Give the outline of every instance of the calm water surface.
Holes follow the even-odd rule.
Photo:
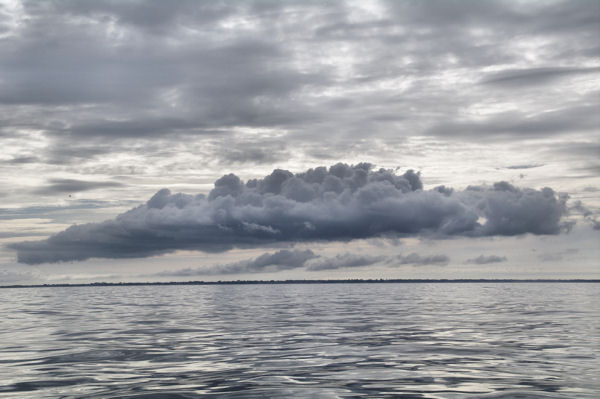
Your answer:
[[[186,398],[209,397],[244,398],[294,397],[308,398],[600,398],[600,284],[546,283],[450,283],[442,284],[358,284],[100,287],[0,289],[0,398]]]

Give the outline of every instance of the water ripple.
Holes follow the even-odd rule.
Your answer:
[[[0,306],[3,316],[0,340],[4,343],[0,355],[0,398],[261,398],[278,397],[331,398],[597,398],[600,391],[600,310],[598,306],[600,284],[447,284],[385,284],[89,287],[0,290]]]

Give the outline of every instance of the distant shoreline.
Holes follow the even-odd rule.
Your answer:
[[[399,283],[600,283],[600,279],[340,279],[338,280],[245,280],[223,281],[193,281],[171,282],[122,282],[112,283],[108,282],[44,284],[0,285],[0,288],[39,288],[62,287],[102,287],[107,286],[111,287],[116,286],[156,286],[179,285],[253,285],[270,284],[274,285],[289,284],[348,284]]]

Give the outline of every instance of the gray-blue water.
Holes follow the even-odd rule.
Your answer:
[[[600,284],[550,283],[450,283],[442,284],[361,284],[103,287],[0,289],[0,397],[15,398],[194,398],[199,397],[264,398],[599,398],[600,390]]]

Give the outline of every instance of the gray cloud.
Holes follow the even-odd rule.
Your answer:
[[[600,210],[596,209],[592,209],[586,206],[579,200],[575,201],[568,207],[568,211],[572,214],[580,214],[584,219],[587,222],[592,226],[594,230],[600,230]]]
[[[160,276],[185,277],[212,275],[222,275],[233,274],[277,272],[305,267],[307,271],[316,271],[329,270],[367,266],[380,262],[385,261],[388,257],[345,253],[339,254],[333,257],[323,257],[310,250],[289,250],[285,249],[272,253],[266,253],[252,259],[226,264],[220,264],[208,267],[196,268],[186,268],[173,271],[167,271],[158,273],[153,275]]]
[[[66,133],[74,137],[82,137],[125,138],[167,136],[182,132],[192,133],[197,132],[204,133],[205,126],[199,122],[177,118],[169,117],[164,118],[145,118],[142,120],[132,120],[118,121],[102,119],[74,125],[65,130],[59,131],[54,131],[54,134],[60,135]]]
[[[557,153],[563,152],[573,156],[574,157],[583,157],[592,159],[596,160],[600,151],[600,143],[592,141],[579,141],[575,142],[561,143],[550,150],[551,154],[554,155]]]
[[[97,182],[93,181],[85,181],[73,179],[50,179],[47,185],[34,190],[34,194],[51,195],[65,193],[73,193],[111,187],[119,187],[123,186],[121,183],[108,181]]]
[[[48,235],[47,234],[46,232],[42,232],[36,231],[33,229],[21,229],[21,231],[1,231],[0,229],[0,239],[6,238],[21,237],[44,236]]]
[[[50,218],[61,223],[65,222],[65,218],[79,212],[84,213],[103,208],[123,206],[132,206],[132,201],[123,201],[111,202],[96,200],[80,199],[71,201],[66,205],[35,206],[16,208],[0,208],[0,220],[22,219],[35,218]]]
[[[567,124],[590,131],[599,99],[584,97],[591,89],[573,88],[556,77],[587,76],[598,70],[598,5],[587,1],[526,4],[509,1],[489,1],[483,6],[474,1],[444,2],[381,1],[373,3],[381,12],[371,13],[344,2],[197,1],[149,2],[80,1],[56,0],[42,2],[23,1],[23,17],[15,27],[5,26],[9,34],[0,47],[0,99],[5,111],[0,116],[3,134],[13,134],[24,128],[38,130],[53,143],[67,149],[75,140],[119,141],[125,139],[158,140],[176,135],[204,136],[242,128],[275,128],[302,141],[332,130],[347,143],[367,137],[427,134],[462,137],[473,135],[521,137],[525,134],[568,133]],[[487,99],[502,102],[508,93],[495,91],[501,85],[530,86],[549,79],[569,101],[571,110],[555,116],[550,112],[566,105],[547,98],[513,118],[502,114],[483,123],[471,117],[451,122],[457,112]],[[259,145],[244,152],[237,148],[223,155],[232,162],[275,162]],[[470,78],[449,87],[438,77],[443,72]],[[536,55],[536,64],[523,68],[523,43]],[[499,65],[506,69],[491,75],[483,72]],[[313,154],[331,154],[336,143]],[[476,82],[483,77],[485,91]]]
[[[369,164],[363,163],[352,166],[339,163],[328,168],[320,167],[295,174],[278,168],[262,179],[253,179],[244,183],[234,174],[225,175],[216,181],[209,195],[172,194],[168,189],[159,190],[148,202],[105,222],[75,225],[45,240],[10,244],[18,253],[18,261],[30,264],[87,259],[93,257],[125,258],[150,256],[182,249],[192,249],[213,252],[225,251],[235,247],[252,247],[278,242],[311,241],[346,241],[354,239],[376,237],[386,234],[444,236],[479,236],[533,234],[558,234],[564,224],[562,219],[566,211],[566,197],[558,196],[550,187],[539,190],[515,187],[503,181],[490,186],[471,186],[463,191],[424,190],[419,174],[409,170],[400,175],[391,170],[375,169]]]
[[[245,140],[238,138],[235,142],[217,143],[217,147],[216,154],[220,157],[223,164],[242,164],[246,163],[257,164],[267,164],[285,160],[291,155],[286,149],[286,142],[276,140],[270,141],[265,140],[258,142]]]
[[[344,254],[339,254],[334,257],[320,258],[310,262],[307,266],[307,270],[311,271],[334,270],[332,269],[346,268],[359,267],[371,265],[385,260],[387,258],[383,256],[364,255],[349,253],[342,253]]]
[[[112,1],[82,2],[70,0],[62,0],[48,2],[42,5],[36,2],[25,2],[27,7],[33,15],[44,15],[48,13],[54,13],[86,18],[113,17],[119,23],[142,29],[150,33],[163,34],[174,25],[180,23],[185,24],[195,22],[216,23],[232,13],[236,9],[229,5],[214,3],[198,3],[194,1],[184,0],[177,0],[167,4],[161,1],[140,2],[136,1],[116,2]]]
[[[227,1],[219,5],[200,2],[177,1],[167,6],[154,2],[149,3],[100,1],[87,5],[69,1],[50,1],[45,3],[24,2],[26,19],[0,47],[0,101],[8,118],[2,130],[14,134],[24,127],[24,121],[44,135],[55,149],[71,149],[74,141],[90,143],[92,147],[130,151],[128,147],[105,147],[102,143],[134,139],[153,140],[180,135],[209,136],[239,127],[270,127],[284,125],[292,126],[310,119],[311,112],[296,94],[306,87],[324,84],[329,80],[327,71],[304,71],[294,67],[292,51],[268,31],[274,22],[273,13],[285,13],[284,8],[274,3],[261,5]],[[42,160],[55,164],[86,162],[88,149],[80,146],[72,151],[74,156],[61,156],[54,151]],[[222,28],[221,20],[230,17],[256,21],[261,28],[255,34],[239,29]],[[249,157],[266,162],[276,157],[255,150],[251,154],[232,151],[225,155],[240,162]],[[19,117],[10,117],[12,110],[19,110]],[[310,5],[303,5],[306,11],[311,12]]]
[[[590,105],[584,105],[576,106],[541,112],[533,115],[519,111],[513,111],[494,114],[483,120],[471,120],[443,122],[433,126],[428,130],[427,134],[439,136],[470,137],[476,136],[480,139],[512,139],[516,136],[523,138],[547,137],[549,135],[557,135],[575,131],[595,132],[600,124],[600,116],[596,110],[598,104]]]
[[[273,272],[294,269],[304,266],[307,261],[319,257],[310,250],[289,250],[285,249],[272,253],[265,253],[253,259],[244,261],[201,268],[188,268],[158,273],[157,276],[167,276],[186,277],[208,275],[220,275],[250,273]]]
[[[541,164],[522,164],[520,165],[515,165],[507,166],[506,169],[528,169],[540,167],[545,165]]]
[[[13,164],[17,165],[24,164],[36,163],[41,162],[39,158],[35,156],[20,156],[4,162],[9,164]]]
[[[507,258],[505,256],[491,255],[479,255],[478,257],[469,259],[464,263],[471,264],[479,264],[479,265],[483,264],[498,263],[507,261]]]
[[[579,200],[572,202],[572,204],[568,208],[570,212],[574,212],[579,213],[585,217],[587,217],[593,215],[593,214],[592,210],[587,207]]]
[[[482,82],[483,84],[503,86],[510,88],[516,88],[531,85],[545,84],[560,78],[576,75],[594,74],[600,72],[600,67],[592,67],[588,68],[582,67],[546,67],[542,68],[536,68],[509,70],[498,72],[488,75]]]
[[[407,255],[399,255],[389,261],[393,265],[412,265],[416,266],[435,265],[441,266],[449,264],[450,259],[448,256],[440,254],[434,255],[420,255],[416,253],[411,253]]]

